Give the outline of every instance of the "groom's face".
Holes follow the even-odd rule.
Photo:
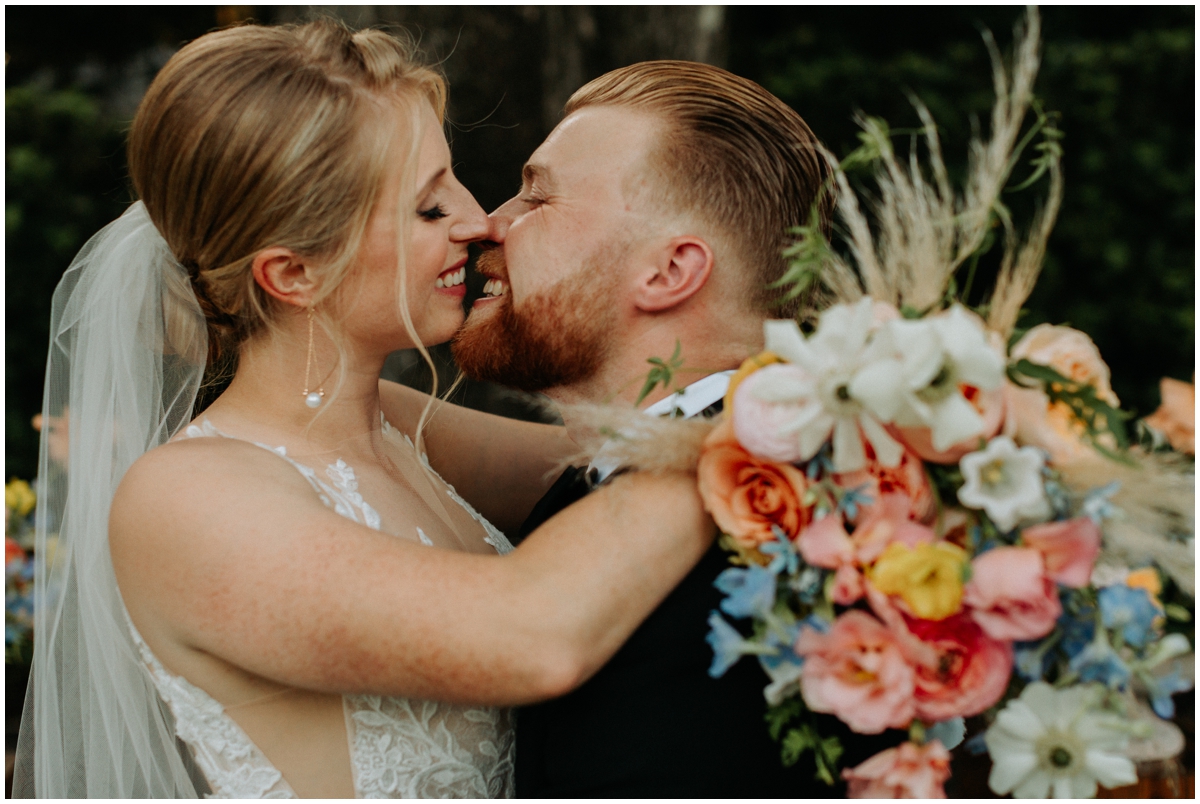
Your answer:
[[[650,180],[645,158],[661,126],[653,117],[627,108],[594,106],[582,109],[566,118],[534,153],[523,170],[521,192],[492,213],[493,238],[500,246],[480,258],[478,271],[507,282],[503,296],[478,300],[455,344],[454,353],[461,368],[469,375],[531,391],[565,386],[587,379],[597,371],[629,305],[627,290],[647,223],[642,190]]]

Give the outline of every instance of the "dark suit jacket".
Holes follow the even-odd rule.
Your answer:
[[[779,747],[770,737],[764,718],[766,706],[762,691],[769,680],[753,658],[745,658],[717,680],[707,675],[713,653],[706,641],[708,613],[718,608],[722,595],[711,585],[718,574],[729,566],[725,552],[715,545],[595,677],[567,696],[517,710],[516,791],[518,797],[820,797],[843,794],[844,785],[830,788],[816,779],[811,753],[790,769],[782,768]],[[522,538],[559,510],[583,497],[590,489],[582,468],[569,469],[550,490],[521,529]],[[836,718],[821,716],[821,736],[839,734],[846,749],[842,765],[850,767],[903,739],[897,732],[873,737],[853,736]]]

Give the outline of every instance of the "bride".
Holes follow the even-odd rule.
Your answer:
[[[489,520],[515,525],[544,491],[543,475],[569,447],[560,428],[511,422],[429,402],[389,387],[382,407],[378,373],[388,352],[447,340],[461,323],[467,244],[488,235],[487,217],[454,176],[441,122],[445,86],[389,35],[319,22],[297,27],[240,27],[206,35],[185,47],[161,70],[139,108],[129,139],[130,173],[139,201],[86,245],[55,293],[45,410],[67,428],[69,451],[41,451],[35,661],[21,729],[14,794],[58,797],[504,796],[512,794],[513,726],[506,707],[564,694],[597,670],[700,557],[714,535],[689,478],[627,474],[548,522],[515,550]],[[222,372],[233,373],[227,389],[195,419],[197,390]]]

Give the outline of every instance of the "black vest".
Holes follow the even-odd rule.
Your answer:
[[[717,575],[729,566],[726,553],[715,545],[596,675],[567,696],[518,709],[516,723],[516,792],[518,797],[769,797],[790,798],[843,796],[843,783],[831,788],[817,780],[810,752],[791,768],[782,768],[779,745],[767,734],[763,688],[770,681],[753,657],[743,659],[718,680],[707,675],[713,653],[706,641],[708,613],[718,608],[722,595],[712,585]],[[564,473],[536,507],[521,529],[521,539],[561,509],[585,496],[591,488],[583,469],[573,468]],[[834,717],[820,717],[821,736],[839,735],[845,748],[841,766],[851,767],[904,738],[898,731],[872,737],[854,735]]]

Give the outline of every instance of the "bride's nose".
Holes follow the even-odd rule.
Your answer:
[[[456,242],[473,242],[487,238],[490,233],[490,222],[487,215],[469,192],[463,189],[462,211],[458,219],[450,228],[449,237]]]

